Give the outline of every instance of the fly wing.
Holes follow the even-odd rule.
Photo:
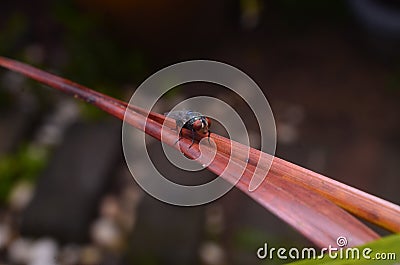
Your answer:
[[[186,127],[183,125],[187,124],[187,122],[193,118],[202,116],[202,114],[198,112],[187,110],[180,110],[176,111],[173,111],[165,113],[166,116],[175,120],[176,120],[177,127]],[[191,129],[189,126],[185,128]]]
[[[183,127],[185,122],[187,121],[189,116],[188,115],[188,111],[184,110],[181,110],[177,111],[173,111],[164,113],[164,115],[170,118],[175,120],[176,122],[177,127],[181,128]]]
[[[184,121],[186,117],[186,112],[188,111],[170,111],[172,112],[167,112],[163,114],[168,117],[178,121],[179,120]]]

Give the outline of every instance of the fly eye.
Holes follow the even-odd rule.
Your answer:
[[[206,118],[207,126],[210,127],[211,125],[211,121],[207,116]]]
[[[196,120],[193,124],[193,129],[197,131],[201,129],[202,129],[203,125],[202,121],[200,120]]]

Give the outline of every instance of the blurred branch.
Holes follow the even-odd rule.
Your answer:
[[[369,221],[394,232],[400,232],[400,207],[361,191],[255,149],[250,148],[250,156],[248,160],[246,151],[248,147],[213,133],[211,136],[217,147],[217,154],[207,169],[231,182],[238,178],[238,172],[244,172],[235,186],[251,197],[261,205],[278,216],[320,247],[335,245],[337,236],[345,236],[351,239],[348,246],[353,246],[363,244],[379,238],[379,236],[349,213],[338,207],[339,206]],[[183,128],[183,137],[179,145],[175,144],[175,133],[171,130],[163,130],[163,125],[171,128],[175,128],[175,122],[160,114],[147,111],[100,93],[78,84],[27,65],[10,59],[0,57],[0,65],[29,77],[96,106],[121,120],[125,119],[128,123],[155,138],[181,151],[189,158],[207,161],[213,153],[210,147],[202,148],[201,157],[198,141],[191,148],[191,134]],[[256,168],[271,164],[272,164],[267,176],[259,187],[251,193],[248,188],[251,178],[258,174]],[[221,175],[230,160],[234,168]],[[243,167],[243,161],[248,163]]]

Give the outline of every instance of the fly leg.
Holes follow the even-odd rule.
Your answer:
[[[177,133],[179,130],[179,135],[177,140],[175,141],[174,145],[178,143],[182,138],[183,136],[182,135],[182,131],[183,130],[179,129],[178,124],[175,129],[176,129]]]
[[[195,133],[193,129],[191,130],[192,132],[192,142],[190,146],[189,145],[189,150],[191,148],[194,143],[195,135]]]
[[[208,132],[208,142],[211,146],[210,139],[210,135],[211,133],[209,129]]]

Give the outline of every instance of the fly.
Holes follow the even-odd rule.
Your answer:
[[[179,135],[180,137],[177,142],[181,139],[182,135],[181,129],[184,128],[191,130],[192,134],[192,142],[189,148],[194,144],[195,133],[202,134],[208,134],[208,140],[210,143],[210,135],[211,133],[209,129],[211,125],[211,122],[209,118],[198,112],[184,110],[180,111],[173,111],[164,114],[176,121],[176,130],[179,131]]]

